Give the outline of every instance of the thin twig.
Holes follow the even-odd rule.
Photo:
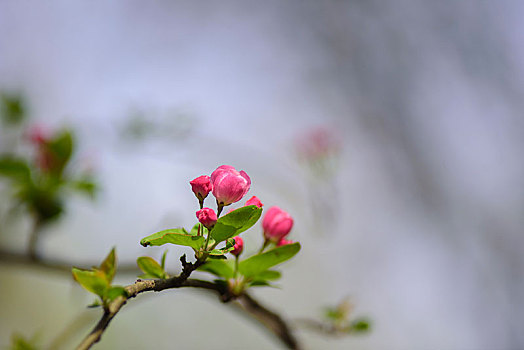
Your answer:
[[[135,297],[139,294],[148,291],[160,291],[168,289],[177,288],[181,287],[184,282],[188,279],[192,272],[200,266],[203,262],[198,260],[194,263],[188,263],[184,254],[180,260],[181,260],[183,268],[180,275],[168,279],[160,280],[137,280],[134,284],[124,287],[127,293],[127,297],[122,296],[118,297],[114,300],[105,308],[103,316],[91,332],[86,337],[77,348],[77,350],[83,350],[90,349],[92,345],[99,341],[102,335],[107,328],[109,324],[122,307],[126,304],[127,300]]]
[[[98,265],[98,263],[80,262],[72,262],[53,259],[41,258],[33,259],[26,253],[21,253],[13,252],[8,250],[0,249],[0,264],[8,264],[39,268],[55,272],[71,274],[71,266],[93,266]],[[136,264],[124,264],[118,266],[118,274],[136,274],[140,272]]]
[[[297,339],[285,320],[279,315],[263,306],[248,293],[245,293],[237,299],[238,304],[242,307],[242,309],[248,312],[268,328],[272,332],[290,349],[299,350],[300,346]]]

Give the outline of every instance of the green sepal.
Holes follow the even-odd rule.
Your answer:
[[[174,229],[169,229],[158,232],[144,238],[140,242],[141,245],[146,246],[150,245],[153,246],[159,246],[168,243],[184,246],[188,246],[198,250],[205,242],[204,237],[200,236],[194,236],[187,233],[188,232],[181,228],[176,228]]]
[[[255,277],[264,271],[289,259],[296,255],[300,249],[300,244],[296,242],[294,243],[280,246],[263,253],[255,255],[239,263],[239,272],[247,278]]]
[[[163,254],[161,258],[161,266],[162,270],[165,270],[165,263],[166,257],[168,250],[166,249]]]
[[[158,278],[162,279],[166,278],[166,274],[164,270],[160,264],[150,257],[145,256],[137,258],[137,264],[140,269],[146,274],[141,278]],[[150,277],[145,277],[146,276],[152,276]]]
[[[216,242],[221,242],[229,238],[237,235],[252,227],[258,220],[262,213],[262,209],[254,205],[249,206],[245,206],[235,210],[219,218],[210,233],[212,238],[214,238]]]

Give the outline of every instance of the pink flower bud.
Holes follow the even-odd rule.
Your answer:
[[[209,193],[212,189],[212,185],[210,179],[210,177],[206,175],[203,175],[198,177],[191,181],[190,182],[192,189],[196,196],[200,201],[202,201],[207,197]]]
[[[215,170],[211,175],[212,191],[213,194],[216,198],[218,203],[224,206],[229,205],[238,201],[247,193],[251,185],[251,181],[248,175],[243,171],[237,171],[234,167],[226,165],[222,165]]]
[[[282,238],[278,241],[277,246],[281,246],[290,244],[294,243],[294,241],[283,239],[285,238]]]
[[[213,209],[208,208],[204,208],[196,212],[196,216],[201,224],[203,224],[206,228],[210,229],[214,226],[217,221],[217,216]]]
[[[260,201],[258,197],[254,196],[247,201],[246,200],[245,206],[254,205],[258,207],[258,208],[262,208],[263,206],[262,202]]]
[[[278,207],[274,206],[267,211],[265,215],[262,223],[264,234],[265,239],[275,243],[279,242],[283,238],[289,233],[292,228],[294,223],[293,219],[289,214]]]
[[[232,255],[238,256],[242,253],[243,249],[243,240],[241,237],[237,236],[233,238],[235,241],[234,248],[231,252]]]

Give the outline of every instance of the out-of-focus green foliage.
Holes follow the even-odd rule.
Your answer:
[[[38,346],[37,337],[35,336],[29,339],[18,333],[14,333],[11,337],[11,343],[9,348],[6,349],[13,350],[37,350],[42,349]]]
[[[13,94],[2,93],[0,96],[0,117],[3,123],[7,125],[17,125],[23,122],[26,116],[26,105],[22,95],[11,93]]]
[[[69,165],[75,150],[75,140],[71,130],[62,130],[51,136],[38,135],[31,142],[35,148],[36,155],[32,157],[15,154],[8,154],[0,155],[0,177],[8,180],[11,184],[13,198],[19,204],[25,205],[39,223],[43,224],[57,218],[64,212],[65,199],[68,189],[95,198],[98,186],[89,173],[75,175]]]

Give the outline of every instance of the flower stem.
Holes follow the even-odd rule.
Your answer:
[[[267,247],[270,242],[268,239],[265,239],[263,244],[260,250],[259,250],[258,254],[262,253],[266,247]]]

